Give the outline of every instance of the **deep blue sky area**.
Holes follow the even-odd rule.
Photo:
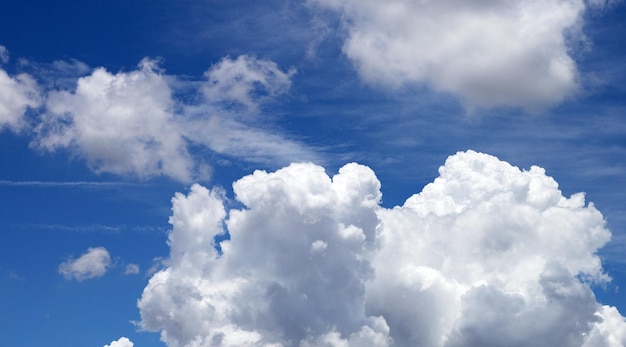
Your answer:
[[[622,315],[626,312],[626,198],[626,2],[616,0],[601,8],[584,5],[577,23],[561,31],[576,30],[576,39],[565,39],[565,54],[575,63],[576,89],[537,108],[516,102],[493,105],[483,101],[471,105],[471,91],[448,86],[434,73],[412,78],[410,65],[403,72],[407,80],[392,84],[383,72],[374,76],[362,56],[350,55],[346,43],[358,26],[365,34],[379,25],[384,35],[393,35],[390,22],[366,21],[364,12],[323,5],[326,1],[156,0],[69,1],[8,0],[0,2],[0,48],[6,48],[8,59],[0,59],[0,69],[13,79],[28,74],[38,90],[38,104],[7,112],[20,113],[21,126],[3,125],[2,108],[6,98],[0,97],[0,321],[0,344],[8,346],[103,346],[125,335],[137,346],[164,346],[157,333],[141,331],[137,302],[153,273],[167,265],[172,198],[176,192],[187,193],[194,182],[224,189],[228,207],[241,208],[232,191],[232,182],[257,170],[276,171],[292,162],[315,161],[332,176],[345,164],[354,161],[372,168],[381,183],[383,208],[398,206],[440,175],[438,169],[450,155],[469,149],[490,154],[523,170],[538,165],[557,181],[565,198],[582,191],[602,214],[613,237],[598,253],[612,282],[590,284],[599,303],[618,307]],[[235,123],[213,133],[189,131],[181,134],[185,154],[172,155],[165,149],[152,151],[149,143],[141,154],[163,155],[163,162],[151,169],[128,169],[125,157],[107,147],[77,135],[67,144],[45,149],[41,142],[46,133],[72,123],[66,119],[54,123],[53,105],[62,93],[74,96],[79,78],[88,78],[101,66],[113,76],[142,71],[138,65],[145,57],[156,60],[157,67],[145,74],[163,77],[172,91],[173,129],[200,129],[180,124],[210,112],[226,115],[214,118]],[[252,81],[250,95],[256,109],[232,95],[213,101],[201,85],[217,74],[222,63],[243,56],[272,64],[290,80]],[[63,277],[59,265],[78,258],[93,247],[104,247],[111,257],[106,273],[81,280]],[[110,113],[86,106],[91,101],[68,102],[64,114],[82,115],[96,123]],[[166,160],[187,155],[193,167],[190,180],[168,172]],[[416,63],[434,47],[418,46],[407,48]],[[133,143],[122,129],[120,151],[131,153]],[[241,138],[220,141],[241,128],[247,131]],[[5,84],[0,90],[7,95],[15,85]],[[129,114],[148,104],[141,99]],[[144,120],[146,130],[153,124],[148,114]],[[275,69],[259,63],[255,68]],[[130,265],[139,269],[127,274]],[[479,69],[468,62],[467,69]]]

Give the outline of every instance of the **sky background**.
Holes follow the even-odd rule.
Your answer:
[[[163,268],[184,278],[196,278],[177,264],[176,246],[191,254],[194,242],[174,241],[190,228],[182,215],[190,208],[178,195],[180,226],[168,224],[176,192],[191,196],[194,182],[217,191],[227,212],[251,206],[238,197],[253,195],[242,185],[236,199],[232,183],[257,170],[276,171],[294,162],[312,162],[323,167],[331,178],[347,163],[356,162],[372,169],[381,185],[383,210],[390,211],[442,175],[438,170],[450,155],[470,149],[497,157],[501,162],[492,163],[495,172],[516,177],[502,162],[527,170],[534,165],[544,168],[566,198],[580,191],[601,213],[613,239],[597,252],[611,281],[580,281],[591,288],[598,302],[626,311],[622,290],[626,285],[626,88],[625,2],[617,1],[491,1],[391,2],[314,0],[212,1],[21,1],[0,2],[0,231],[0,339],[6,346],[103,346],[126,336],[137,346],[165,346],[156,330],[169,329],[169,346],[191,345],[185,333],[202,335],[186,320],[159,323],[149,319],[158,309],[146,286],[155,273]],[[562,235],[564,241],[582,239],[591,255],[597,246],[582,234]],[[358,329],[334,316],[343,338]],[[281,253],[280,241],[268,234],[266,250]],[[458,335],[451,335],[448,345],[472,345]],[[372,256],[373,269],[395,268]],[[245,255],[246,248],[232,240],[233,254]],[[333,250],[331,243],[317,243],[311,250]],[[576,273],[564,259],[563,264],[578,281],[586,272]],[[236,272],[239,257],[221,269]],[[315,181],[289,182],[284,191]],[[307,336],[307,343],[322,345],[320,336]],[[378,216],[394,226],[392,211]],[[208,278],[230,284],[231,277]],[[175,333],[176,323],[190,329]],[[289,329],[277,323],[287,340]],[[393,331],[393,312],[386,319]],[[270,277],[247,278],[262,283]],[[384,309],[368,308],[382,317]],[[510,262],[529,261],[521,255]],[[270,343],[275,335],[261,333]],[[405,341],[391,333],[399,346]]]

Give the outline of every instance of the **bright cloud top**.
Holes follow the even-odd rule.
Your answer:
[[[59,265],[58,271],[67,279],[73,279],[78,281],[82,281],[88,279],[102,277],[111,265],[111,259],[108,251],[102,247],[97,247],[95,248],[88,248],[87,252],[86,252],[77,259],[69,259],[65,262]]]
[[[434,1],[395,0],[382,2],[369,0],[313,0],[309,2],[340,12],[347,34],[343,50],[367,82],[397,87],[404,84],[425,83],[437,90],[457,94],[468,108],[481,107],[513,106],[531,109],[548,106],[562,101],[578,89],[578,74],[576,64],[570,55],[568,40],[585,40],[581,32],[582,17],[587,6],[583,0],[461,1],[456,0]],[[592,1],[591,6],[600,6],[600,1]]]
[[[539,346],[620,346],[626,343],[626,324],[616,308],[598,305],[589,285],[609,281],[595,252],[611,239],[601,214],[579,194],[563,198],[556,182],[537,166],[525,172],[489,155],[468,151],[451,156],[440,169],[440,176],[401,206],[390,209],[380,207],[380,184],[372,170],[358,164],[347,164],[331,179],[321,167],[311,164],[294,164],[272,173],[258,171],[234,183],[235,196],[246,208],[226,210],[222,190],[193,185],[188,195],[178,194],[173,198],[172,230],[168,240],[171,251],[166,268],[152,276],[139,302],[143,329],[161,332],[162,339],[170,346],[446,346],[528,345]],[[216,252],[214,237],[229,232],[231,239],[220,243],[222,254]]]
[[[115,341],[112,341],[111,344],[106,345],[103,347],[133,347],[134,345],[134,343],[129,340],[129,339],[125,337],[121,337],[121,338]]]

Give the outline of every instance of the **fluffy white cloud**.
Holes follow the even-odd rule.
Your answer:
[[[98,247],[94,248],[88,248],[87,252],[86,252],[77,259],[71,259],[71,258],[59,265],[58,270],[66,279],[74,279],[80,281],[87,279],[95,278],[103,276],[107,271],[111,264],[111,259],[107,250],[102,247]]]
[[[129,340],[129,339],[125,337],[122,337],[116,341],[112,341],[111,344],[103,346],[106,347],[133,347],[134,345],[134,343]]]
[[[0,131],[6,127],[18,132],[24,128],[27,124],[23,117],[28,107],[35,108],[39,106],[41,102],[39,87],[34,79],[29,74],[20,74],[14,77],[10,76],[6,71],[0,68]],[[5,47],[0,45],[0,63],[6,63],[9,59],[8,51]]]
[[[89,75],[78,79],[75,91],[53,91],[47,96],[46,111],[36,129],[37,135],[34,146],[46,150],[69,149],[72,153],[85,159],[94,171],[136,175],[141,178],[164,175],[186,182],[207,175],[210,170],[208,166],[190,152],[190,144],[202,146],[221,154],[253,162],[285,162],[296,160],[314,159],[313,152],[297,142],[264,130],[262,122],[238,115],[238,113],[258,116],[260,104],[288,89],[293,71],[283,72],[273,62],[242,56],[236,59],[225,58],[206,72],[207,81],[186,83],[159,70],[155,61],[144,59],[135,71],[112,74],[103,68],[97,68]],[[195,97],[183,98],[173,95],[179,92],[190,93]],[[196,93],[204,95],[198,99]]]
[[[525,172],[487,155],[469,152],[452,156],[440,170],[440,176],[420,193],[408,199],[404,206],[379,212],[385,229],[381,234],[382,248],[373,262],[376,269],[397,269],[391,272],[381,272],[368,286],[369,307],[372,312],[384,316],[392,328],[392,336],[399,345],[483,346],[488,345],[579,346],[584,342],[583,333],[588,333],[597,320],[595,315],[599,308],[588,285],[580,282],[578,278],[593,282],[608,281],[595,251],[610,240],[610,233],[605,229],[602,215],[591,205],[585,206],[583,194],[577,194],[569,198],[562,197],[556,182],[536,166]],[[437,322],[432,320],[433,312],[438,318]]]
[[[314,4],[339,12],[347,33],[343,50],[366,81],[396,87],[406,84],[426,84],[437,90],[457,94],[468,108],[504,106],[516,106],[532,109],[558,103],[578,90],[578,74],[576,64],[570,55],[568,40],[585,40],[580,30],[582,17],[588,4],[582,0],[532,0],[510,1],[453,0],[431,1],[396,0],[387,1],[363,0],[309,0]],[[601,6],[602,1],[591,1],[591,6]]]
[[[357,339],[368,334],[386,341],[386,324],[365,314],[365,281],[373,276],[373,270],[364,255],[372,250],[377,218],[374,209],[380,197],[377,192],[379,184],[370,169],[354,164],[348,165],[332,180],[318,167],[311,164],[295,164],[271,174],[259,171],[236,182],[234,186],[237,197],[248,209],[230,211],[227,221],[220,191],[210,191],[198,185],[193,186],[188,196],[177,194],[173,200],[172,232],[169,237],[171,252],[167,268],[152,277],[140,301],[143,329],[162,330],[162,339],[172,346],[250,346],[295,345],[301,341],[327,340],[336,337]],[[226,227],[233,241],[220,243],[223,253],[219,258],[214,246],[214,236],[226,232]],[[320,241],[326,242],[327,247],[314,247]]]
[[[234,183],[235,196],[246,208],[225,210],[223,191],[194,185],[187,195],[177,194],[173,199],[172,230],[168,240],[171,251],[165,268],[152,276],[139,302],[143,329],[158,331],[169,346],[439,346],[443,347],[505,345],[520,346],[617,346],[625,344],[626,324],[616,308],[598,305],[589,285],[609,281],[595,252],[611,239],[601,214],[578,193],[568,198],[561,195],[556,182],[536,166],[526,172],[490,156],[470,151],[452,155],[440,169],[440,176],[401,206],[390,209],[380,207],[380,183],[370,168],[348,163],[331,179],[321,167],[311,164],[294,164],[272,173],[258,171]],[[221,253],[216,250],[215,236],[228,232],[231,240],[220,242]]]
[[[95,69],[91,75],[79,79],[74,93],[64,91],[50,93],[47,102],[47,112],[42,123],[38,128],[39,133],[38,146],[50,150],[67,147],[86,159],[91,167],[97,172],[110,172],[118,174],[134,173],[141,177],[163,174],[185,181],[191,180],[193,164],[173,114],[174,103],[169,85],[156,68],[154,61],[143,60],[135,72],[111,74],[102,68]]]
[[[625,319],[618,311],[615,307],[605,305],[597,312],[598,322],[594,325],[592,330],[587,335],[585,343],[582,347],[596,347],[600,346],[605,347],[622,347],[626,345],[626,323]]]

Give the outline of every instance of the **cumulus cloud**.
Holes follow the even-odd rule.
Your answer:
[[[186,182],[205,177],[210,171],[209,166],[190,152],[190,145],[198,145],[227,156],[258,162],[312,159],[311,151],[295,141],[267,131],[255,121],[248,121],[237,113],[258,115],[260,106],[270,98],[288,90],[293,71],[281,71],[274,62],[241,56],[236,59],[224,58],[206,72],[207,81],[186,83],[161,71],[155,60],[143,59],[137,69],[129,72],[110,73],[103,68],[95,68],[91,74],[78,79],[75,90],[58,90],[50,92],[47,98],[45,112],[36,128],[35,147],[49,151],[65,149],[84,159],[95,172],[108,172],[118,174],[132,174],[142,178],[163,175]],[[181,92],[192,88],[193,97],[181,98],[176,94]]]
[[[602,324],[595,324],[589,335],[588,333],[583,347],[594,347],[598,346],[607,347],[622,347],[626,345],[626,338],[625,319],[618,311],[615,307],[604,305],[597,313],[598,319]]]
[[[88,248],[87,252],[86,252],[76,259],[71,258],[59,265],[58,270],[66,279],[73,279],[78,281],[82,281],[88,279],[102,277],[107,271],[111,264],[111,259],[107,250],[103,247],[97,247],[95,248]]]
[[[35,80],[29,75],[23,73],[13,77],[8,74],[5,70],[0,68],[0,131],[6,128],[19,132],[28,125],[24,118],[24,114],[28,108],[35,108],[39,106],[41,102],[41,98],[39,88]],[[0,62],[8,62],[8,52],[4,46],[0,46]]]
[[[456,0],[434,1],[393,0],[384,2],[368,0],[310,0],[311,3],[340,13],[347,35],[343,48],[344,53],[353,63],[364,80],[371,83],[394,87],[410,84],[426,84],[438,91],[456,94],[468,108],[510,106],[533,109],[559,103],[579,89],[579,75],[576,64],[571,56],[568,40],[585,40],[581,30],[582,18],[587,6],[603,6],[604,1],[563,0],[481,1],[460,1]]]
[[[291,87],[291,75],[295,74],[295,70],[283,71],[273,61],[259,60],[249,56],[243,55],[233,59],[226,57],[206,71],[205,75],[208,81],[203,87],[203,91],[207,99],[214,103],[239,103],[251,111],[257,111],[258,103],[266,97],[272,97],[284,93]]]
[[[609,280],[595,252],[611,238],[601,215],[592,204],[585,206],[584,195],[579,193],[567,198],[563,197],[556,182],[537,167],[524,171],[486,155],[467,151],[449,158],[440,170],[440,176],[420,193],[409,198],[402,207],[379,212],[385,229],[381,234],[382,249],[374,259],[374,267],[398,270],[382,273],[369,283],[369,306],[372,311],[387,318],[392,328],[392,336],[401,345],[483,346],[487,345],[580,346],[583,342],[583,335],[599,322],[595,315],[599,308],[586,282],[599,283]],[[439,319],[435,323],[430,317],[434,311]]]
[[[109,344],[104,346],[105,347],[133,347],[134,345],[134,343],[129,340],[129,339],[125,337],[121,337],[121,338],[115,341],[113,341]]]
[[[609,281],[595,252],[611,239],[601,213],[579,193],[564,198],[556,182],[537,166],[525,171],[489,155],[468,151],[451,156],[441,168],[439,177],[401,205],[391,209],[381,208],[380,183],[371,169],[357,164],[348,164],[330,178],[320,166],[296,163],[272,173],[258,171],[233,183],[236,199],[246,207],[226,210],[223,190],[193,185],[187,195],[179,193],[173,198],[172,230],[169,235],[170,254],[165,268],[153,275],[138,302],[142,329],[159,332],[167,346],[442,346],[619,346],[625,344],[626,323],[616,308],[598,304],[589,285]],[[228,233],[231,239],[220,242],[218,253],[215,237]]]
[[[48,97],[46,115],[38,128],[39,138],[37,143],[40,148],[51,150],[59,148],[70,148],[86,159],[91,168],[97,172],[110,172],[118,174],[136,173],[140,178],[163,174],[185,181],[190,181],[193,163],[174,118],[173,110],[174,104],[170,87],[157,69],[154,61],[144,60],[139,64],[139,69],[128,73],[111,74],[102,68],[95,69],[91,75],[79,79],[75,92],[60,91],[51,93]]]
[[[365,280],[371,278],[373,270],[363,255],[372,250],[377,218],[374,209],[381,195],[375,193],[379,184],[369,169],[355,164],[344,167],[335,179],[331,180],[320,167],[309,164],[294,164],[275,173],[257,172],[234,183],[237,199],[246,205],[249,209],[230,211],[227,221],[220,191],[194,185],[188,195],[177,194],[173,200],[173,214],[170,221],[174,228],[169,237],[171,252],[167,268],[152,276],[140,302],[143,329],[162,330],[162,339],[172,346],[201,346],[205,345],[246,346],[288,344],[338,338],[344,339],[369,334],[386,341],[386,324],[375,317],[368,317],[364,310]],[[234,242],[221,242],[223,254],[220,258],[214,248],[214,237],[227,231]],[[314,249],[319,240],[326,242],[328,246]]]

